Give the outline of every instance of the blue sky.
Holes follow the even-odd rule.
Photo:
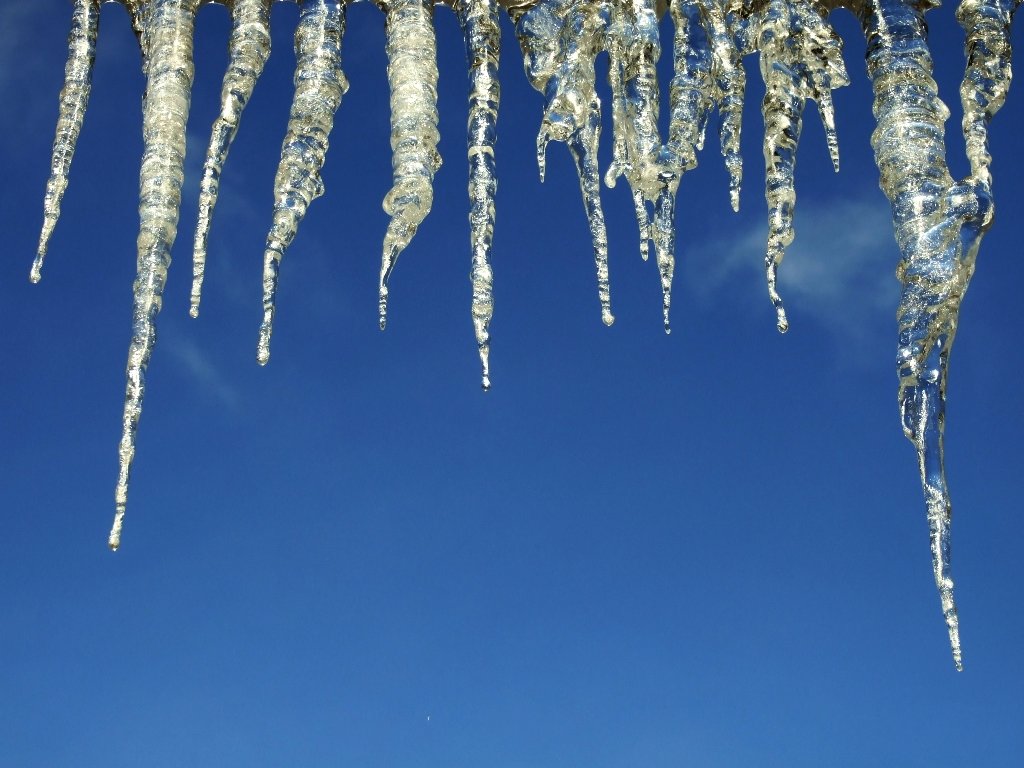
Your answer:
[[[797,239],[779,273],[792,330],[779,336],[761,272],[765,228],[758,63],[749,57],[742,211],[730,213],[726,175],[713,137],[681,188],[672,336],[662,334],[657,268],[640,260],[626,185],[606,191],[615,326],[602,326],[585,220],[568,152],[552,144],[546,184],[538,184],[533,146],[541,111],[506,23],[500,136],[491,393],[481,393],[471,324],[465,152],[465,63],[454,15],[438,10],[442,155],[433,211],[394,271],[387,332],[377,330],[376,284],[386,216],[379,205],[391,183],[382,15],[369,3],[351,7],[343,63],[352,86],[340,109],[324,174],[327,196],[315,202],[283,265],[271,364],[256,366],[262,249],[271,214],[271,187],[291,96],[293,4],[274,7],[275,46],[225,170],[200,319],[188,318],[191,248],[201,163],[225,65],[228,15],[220,6],[201,10],[184,207],[147,390],[122,551],[108,552],[134,273],[142,83],[137,48],[122,7],[104,7],[92,101],[41,285],[26,280],[38,233],[70,11],[61,0],[7,0],[0,35],[0,199],[6,243],[0,269],[3,429],[0,494],[7,524],[0,557],[0,759],[9,766],[342,766],[583,768],[697,766],[1019,765],[1024,753],[1021,472],[1022,282],[1015,203],[1024,196],[1024,161],[1013,145],[1024,106],[1018,89],[992,127],[997,216],[964,306],[949,391],[946,458],[955,507],[954,556],[966,672],[954,673],[929,564],[927,530],[913,450],[901,433],[895,395],[896,250],[868,139],[872,123],[862,37],[849,13],[835,14],[853,84],[835,93],[843,172],[834,177],[816,115],[808,113],[798,168]],[[962,37],[949,6],[929,14],[941,92],[953,111],[947,143],[954,176],[967,172],[958,127]]]

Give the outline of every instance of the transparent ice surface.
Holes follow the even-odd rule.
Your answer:
[[[100,5],[99,0],[75,0],[68,42],[68,57],[66,65],[64,85],[60,94],[58,119],[51,161],[51,169],[44,201],[44,218],[36,255],[29,275],[32,282],[39,282],[50,239],[59,217],[61,204],[68,182],[68,175],[89,99],[98,32]]]
[[[221,110],[213,125],[200,185],[199,210],[194,243],[190,315],[198,317],[207,253],[207,246],[213,211],[217,201],[221,172],[238,129],[242,113],[270,54],[270,7],[273,0],[235,0],[232,9],[232,29],[229,41],[229,65],[223,81],[221,97]]]
[[[432,207],[434,175],[441,165],[441,158],[437,150],[439,140],[437,102],[437,61],[435,32],[432,23],[433,9],[432,0],[386,0],[386,43],[390,92],[393,183],[383,202],[384,209],[391,217],[384,240],[379,285],[379,320],[381,329],[385,329],[387,317],[388,283],[399,254],[406,248]]]
[[[464,33],[470,69],[470,83],[468,130],[468,144],[470,215],[472,260],[472,320],[482,368],[482,384],[484,391],[490,388],[489,363],[489,326],[493,313],[493,276],[490,259],[495,217],[495,196],[497,184],[495,161],[496,124],[500,97],[500,84],[498,78],[498,64],[500,49],[500,30],[497,0],[460,0],[456,7]]]
[[[138,273],[134,286],[133,327],[127,366],[127,381],[119,455],[120,466],[115,495],[115,516],[108,542],[111,550],[119,547],[145,384],[145,374],[156,340],[155,321],[160,308],[178,222],[186,145],[186,128],[194,70],[192,52],[195,13],[200,0],[150,0],[140,4],[139,18],[143,32],[142,43],[146,89],[143,105],[143,127],[144,151],[140,176],[140,229],[138,239]]]
[[[293,240],[311,202],[323,194],[324,186],[320,173],[324,163],[335,114],[349,85],[341,68],[341,48],[345,25],[345,6],[337,0],[303,0],[295,36],[296,69],[294,78],[295,90],[279,165],[275,177],[273,222],[267,237],[263,268],[263,315],[256,358],[262,366],[269,361],[280,264],[286,250]]]

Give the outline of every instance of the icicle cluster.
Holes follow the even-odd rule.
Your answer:
[[[667,0],[448,0],[463,27],[470,72],[468,139],[472,316],[485,390],[490,386],[489,355],[494,290],[490,254],[495,222],[495,140],[500,89],[497,72],[500,43],[499,5],[505,7],[514,23],[529,82],[544,96],[536,153],[542,181],[548,143],[564,142],[576,165],[594,253],[602,320],[611,325],[608,242],[597,163],[603,112],[596,90],[595,57],[608,52],[613,134],[611,163],[603,179],[611,187],[623,176],[630,186],[644,260],[653,242],[661,282],[664,325],[668,332],[676,237],[676,196],[683,174],[697,165],[710,113],[717,109],[732,209],[738,210],[743,167],[739,149],[745,85],[743,55],[758,54],[766,91],[762,107],[769,227],[764,266],[780,332],[789,326],[776,283],[778,267],[794,236],[795,164],[806,100],[815,100],[837,172],[838,150],[831,90],[848,83],[841,42],[826,18],[834,0],[671,0],[668,9],[674,30],[667,138],[659,131],[659,19]],[[933,0],[851,0],[868,40],[867,69],[875,90],[873,145],[901,254],[898,352],[899,400],[905,432],[916,448],[926,503],[934,571],[956,665],[961,668],[959,628],[950,569],[950,500],[944,476],[942,436],[949,357],[961,302],[993,212],[987,126],[1006,99],[1010,81],[1010,23],[1020,0],[963,0],[956,14],[966,34],[967,63],[960,92],[970,176],[954,182],[947,167],[943,128],[949,113],[935,86],[923,15]],[[191,83],[193,23],[201,0],[124,0],[140,38],[146,82],[137,277],[111,548],[119,546],[147,367],[178,222]],[[259,332],[258,361],[267,363],[280,263],[312,201],[324,193],[321,175],[335,114],[349,85],[340,67],[346,3],[342,0],[303,0],[295,41],[295,93],[274,187],[274,210],[263,262],[263,322]],[[379,320],[385,326],[390,273],[432,206],[434,173],[439,169],[436,48],[432,0],[378,0],[386,28],[394,178],[383,205],[391,218],[384,238],[379,287]],[[201,185],[190,313],[197,316],[209,235],[222,169],[243,112],[270,54],[270,0],[229,0],[233,21],[220,113],[213,125]],[[36,282],[57,218],[88,98],[101,0],[76,0],[40,240],[30,278]]]

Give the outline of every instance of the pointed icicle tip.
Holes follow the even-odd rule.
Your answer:
[[[59,218],[61,205],[68,183],[68,175],[89,100],[98,33],[100,4],[97,0],[75,0],[71,28],[68,40],[68,59],[66,64],[64,84],[60,95],[59,112],[51,158],[51,168],[44,201],[44,219],[30,275],[30,282],[37,283],[41,280],[41,272],[53,231]]]

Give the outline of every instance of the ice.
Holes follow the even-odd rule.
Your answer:
[[[765,263],[769,295],[776,311],[778,331],[785,332],[789,326],[782,300],[776,285],[778,267],[794,237],[793,219],[796,197],[794,175],[805,101],[811,97],[818,102],[834,167],[838,172],[838,143],[836,139],[831,90],[849,82],[841,54],[841,41],[824,19],[827,10],[806,0],[770,0],[755,21],[761,71],[766,87],[762,108],[765,123],[764,152],[766,167],[766,199],[769,210],[769,233]]]
[[[252,94],[257,81],[270,54],[270,7],[273,0],[234,0],[232,11],[232,29],[229,41],[229,65],[223,81],[220,114],[214,122],[200,184],[199,211],[194,243],[193,264],[193,278],[190,314],[194,317],[198,316],[207,254],[208,239],[213,211],[217,201],[220,176],[232,142],[238,130],[241,114]]]
[[[437,150],[438,139],[437,82],[438,76],[435,33],[432,24],[432,0],[386,0],[386,42],[390,91],[393,185],[385,197],[382,207],[391,217],[384,240],[379,285],[379,320],[381,329],[385,329],[387,317],[388,283],[397,258],[410,242],[432,207],[434,175],[441,165],[441,158]]]
[[[545,109],[537,141],[538,163],[542,182],[545,174],[545,156],[547,144],[552,140],[565,142],[576,165],[592,238],[598,281],[598,290],[603,322],[607,325],[614,323],[610,299],[607,231],[600,198],[600,179],[597,155],[601,128],[601,104],[595,89],[594,58],[602,50],[605,29],[609,21],[610,7],[608,0],[540,0],[527,10],[512,9],[527,75],[534,88],[545,95]]]
[[[41,272],[51,236],[59,217],[61,204],[68,182],[68,173],[82,126],[91,88],[92,73],[97,41],[100,9],[99,0],[74,0],[74,8],[68,42],[68,59],[66,64],[64,85],[60,95],[59,113],[51,161],[51,169],[44,201],[44,218],[36,256],[31,267],[30,280],[35,283],[41,279]]]
[[[971,277],[980,240],[992,219],[992,202],[987,183],[976,176],[955,184],[946,166],[943,127],[949,113],[937,93],[923,15],[929,5],[892,0],[877,0],[863,19],[868,40],[868,70],[875,89],[874,111],[878,124],[872,138],[883,190],[891,202],[897,243],[903,256],[897,272],[903,286],[898,312],[899,334],[898,350],[899,398],[904,431],[915,446],[926,504],[934,575],[957,669],[963,668],[958,622],[950,566],[951,505],[944,470],[943,435],[949,356],[957,327],[959,307]]]
[[[656,65],[661,53],[658,24],[654,0],[614,0],[607,36],[607,49],[610,57],[609,77],[613,98],[614,147],[612,164],[606,175],[606,184],[614,186],[617,176],[625,175],[630,184],[641,237],[641,254],[646,260],[649,240],[654,242],[662,289],[664,329],[668,332],[672,282],[675,264],[675,198],[681,172],[678,161],[662,143],[658,127],[659,93]]]
[[[489,258],[492,244],[495,216],[495,194],[496,190],[495,159],[496,123],[500,97],[500,87],[497,70],[500,48],[500,30],[497,0],[459,0],[456,9],[464,31],[470,68],[471,89],[469,98],[468,145],[470,213],[472,260],[472,319],[482,367],[482,384],[484,391],[490,388],[489,365],[489,326],[493,313],[493,276]]]
[[[717,85],[718,108],[721,115],[720,138],[722,152],[730,178],[730,202],[734,212],[739,210],[742,175],[742,157],[740,151],[743,106],[746,78],[741,59],[742,53],[736,42],[743,39],[738,27],[742,19],[739,13],[739,5],[734,6],[735,0],[703,0],[700,4],[707,37],[712,51],[712,72]]]
[[[1010,22],[1021,0],[963,0],[957,11],[957,17],[966,34],[967,66],[960,91],[964,114],[963,129],[972,176],[987,185],[991,184],[990,164],[991,158],[988,148],[987,126],[994,115],[1003,105],[1009,88],[1011,76],[1010,57]]]
[[[263,318],[258,341],[257,360],[262,365],[268,363],[280,265],[285,251],[294,239],[299,225],[312,201],[323,194],[324,186],[320,174],[328,148],[328,138],[333,126],[334,116],[349,85],[341,68],[341,48],[345,25],[345,5],[337,0],[303,0],[299,22],[295,35],[296,70],[294,78],[295,90],[281,156],[274,183],[274,205],[273,222],[267,237],[263,268]]]
[[[145,374],[156,340],[155,321],[160,308],[178,222],[186,145],[186,130],[193,73],[192,45],[195,14],[200,0],[150,0],[139,8],[139,19],[143,29],[142,46],[147,84],[143,106],[144,151],[140,176],[140,230],[138,238],[138,273],[134,286],[133,328],[127,364],[127,382],[119,456],[120,464],[115,496],[116,511],[108,542],[111,550],[119,547],[144,392]]]
[[[470,63],[469,132],[472,316],[485,389],[489,387],[489,327],[493,312],[491,250],[495,219],[495,147],[498,104],[499,7],[505,7],[515,23],[528,79],[545,98],[536,156],[543,181],[547,144],[562,141],[575,161],[593,245],[603,321],[612,324],[608,275],[608,242],[600,195],[598,153],[602,116],[595,85],[595,58],[608,52],[613,132],[606,184],[627,178],[645,259],[653,242],[662,286],[664,323],[668,324],[674,263],[676,194],[682,175],[696,166],[711,111],[717,109],[732,206],[738,208],[742,169],[740,142],[745,80],[742,56],[758,54],[766,88],[764,149],[769,220],[766,273],[780,331],[789,326],[776,283],[778,268],[794,236],[795,164],[806,100],[816,101],[832,162],[838,171],[838,147],[831,90],[848,82],[839,39],[827,21],[831,0],[676,0],[667,6],[673,23],[673,68],[667,142],[659,132],[659,14],[667,8],[663,0],[450,0],[462,24]],[[935,0],[858,0],[852,5],[868,36],[867,61],[877,123],[872,139],[882,187],[892,206],[902,292],[898,313],[898,397],[904,430],[916,450],[925,498],[934,573],[956,666],[963,666],[950,566],[950,499],[944,472],[943,437],[948,360],[957,327],[959,307],[974,269],[980,243],[993,219],[988,124],[1006,99],[1010,81],[1010,24],[1020,0],[962,0],[956,15],[966,33],[967,65],[960,91],[969,177],[955,182],[947,167],[943,124],[949,115],[933,78],[923,14]],[[119,546],[148,364],[178,220],[192,73],[191,47],[195,13],[206,0],[122,0],[140,37],[146,78],[138,264],[111,548]],[[257,360],[267,363],[280,262],[311,202],[325,191],[320,176],[336,111],[348,85],[339,63],[346,8],[343,0],[302,0],[296,47],[295,93],[274,190],[274,214],[264,258],[263,309]],[[437,69],[432,0],[376,0],[385,11],[394,177],[383,206],[391,217],[383,246],[379,300],[381,328],[385,327],[389,274],[431,207],[438,157]],[[210,223],[221,171],[246,103],[269,55],[270,0],[232,0],[231,57],[201,182],[191,312],[197,315]],[[39,248],[30,276],[37,281],[60,205],[89,93],[100,0],[76,0]]]

